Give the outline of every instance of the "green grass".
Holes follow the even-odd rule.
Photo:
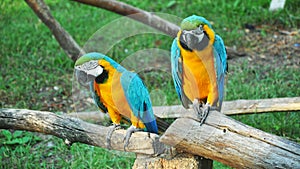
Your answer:
[[[25,2],[4,0],[0,2],[0,73],[0,107],[24,108],[60,112],[71,112],[75,109],[70,106],[72,102],[71,95],[73,66],[73,62],[67,57],[45,25],[39,20]],[[166,13],[171,14],[180,18],[184,18],[192,14],[202,15],[212,21],[216,32],[222,36],[226,45],[239,47],[245,43],[240,41],[245,34],[243,28],[246,23],[258,25],[262,24],[272,28],[276,27],[288,29],[299,28],[300,24],[299,0],[287,0],[284,10],[272,13],[268,11],[270,0],[247,1],[235,0],[228,1],[222,0],[211,1],[211,0],[189,2],[185,1],[178,1],[160,2],[156,4],[151,1],[145,1],[124,1],[130,4],[149,11]],[[54,137],[44,137],[39,134],[26,132],[16,132],[11,136],[3,129],[0,134],[0,168],[130,168],[134,160],[134,156],[117,152],[111,152],[101,148],[79,144],[75,144],[68,148],[61,139]],[[281,67],[277,69],[273,68],[251,65],[245,62],[240,65],[230,65],[230,71],[226,88],[226,100],[245,99],[253,99],[300,96],[299,83],[300,72],[295,68]],[[82,47],[99,28],[120,17],[116,14],[103,10],[69,1],[47,0],[53,15]],[[298,119],[300,119],[299,113],[292,112],[233,116],[235,119],[268,132],[299,142],[300,134]],[[120,63],[129,55],[134,54],[138,51],[151,48],[158,48],[168,51],[172,42],[172,38],[163,35],[143,34],[123,39],[107,53]],[[170,73],[161,66],[158,70],[150,72],[141,70],[140,74],[151,92],[154,105],[179,104],[176,94],[174,90]],[[150,64],[153,58],[149,56],[139,60]],[[219,163],[215,163],[216,168],[228,168]],[[114,32],[109,32],[101,38],[109,38]],[[118,32],[123,31],[121,26]]]

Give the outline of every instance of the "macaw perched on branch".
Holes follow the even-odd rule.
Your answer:
[[[131,122],[131,126],[127,130],[126,137],[124,138],[125,142],[124,149],[128,146],[129,140],[133,132],[142,130],[153,133],[158,133],[158,130],[155,117],[153,113],[150,97],[147,89],[142,81],[137,74],[129,71],[107,56],[99,53],[88,53],[78,59],[75,64],[75,74],[80,84],[85,85],[90,85],[91,92],[96,104],[104,113],[108,113],[113,123],[113,127],[107,138],[108,148],[110,148],[110,141],[113,131],[120,128],[120,123],[122,118]]]
[[[181,28],[173,42],[171,49],[171,62],[173,81],[178,95],[184,107],[189,109],[189,104],[192,104],[193,108],[196,112],[200,121],[200,125],[203,124],[211,108],[214,108],[220,111],[223,99],[225,75],[227,71],[227,59],[225,47],[222,38],[215,33],[210,23],[204,17],[193,15],[184,19],[181,24]]]

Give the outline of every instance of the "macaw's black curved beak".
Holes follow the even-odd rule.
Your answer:
[[[77,80],[81,85],[86,86],[88,85],[90,81],[88,81],[88,76],[86,72],[81,70],[75,69],[75,76]]]

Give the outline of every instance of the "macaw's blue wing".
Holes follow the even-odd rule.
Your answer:
[[[183,90],[182,80],[183,68],[182,64],[183,64],[182,58],[180,52],[180,50],[177,44],[177,38],[175,38],[172,45],[171,50],[171,61],[172,75],[174,83],[175,88],[179,98],[181,100],[182,104],[185,108],[189,108],[188,104],[192,102],[188,99]]]
[[[223,105],[222,104],[224,93],[224,88],[225,74],[227,70],[227,58],[225,46],[221,37],[217,35],[215,35],[214,50],[215,64],[215,68],[217,75],[218,88],[219,98],[219,105]]]
[[[91,82],[90,83],[90,91],[93,99],[95,103],[98,107],[103,113],[107,113],[108,111],[106,107],[104,105],[100,100],[100,96],[98,95],[97,94],[94,88],[94,81],[93,81]]]
[[[125,95],[129,105],[132,110],[134,115],[143,122],[146,127],[146,131],[154,133],[158,133],[158,130],[155,117],[153,113],[150,97],[147,89],[142,81],[138,76],[137,74],[132,72],[126,71],[125,70],[122,74],[121,79],[121,84],[123,88]]]

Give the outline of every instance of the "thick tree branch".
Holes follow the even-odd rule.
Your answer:
[[[198,122],[192,119],[186,118],[179,118],[172,124],[160,139],[161,142],[173,146],[178,150],[197,155],[221,162],[235,168],[276,168],[287,169],[300,168],[300,145],[296,143],[268,133],[264,132],[241,123],[226,116],[219,112],[211,111],[204,124],[201,127]]]
[[[25,0],[26,2],[36,14],[42,21],[50,30],[60,45],[69,57],[74,61],[80,56],[85,53],[72,37],[55,19],[52,15],[48,7],[44,2],[43,0]]]
[[[0,129],[9,129],[24,130],[43,133],[53,135],[72,143],[77,142],[83,143],[96,146],[105,148],[107,147],[106,140],[107,134],[111,128],[97,125],[85,122],[78,119],[65,116],[58,115],[50,112],[46,112],[22,109],[0,109]],[[137,153],[152,155],[159,154],[165,151],[165,146],[158,141],[158,135],[152,134],[148,135],[148,133],[144,132],[136,132],[131,136],[127,151]],[[123,151],[124,144],[123,140],[126,134],[126,130],[121,129],[114,132],[111,139],[111,143],[112,149],[117,150]]]

